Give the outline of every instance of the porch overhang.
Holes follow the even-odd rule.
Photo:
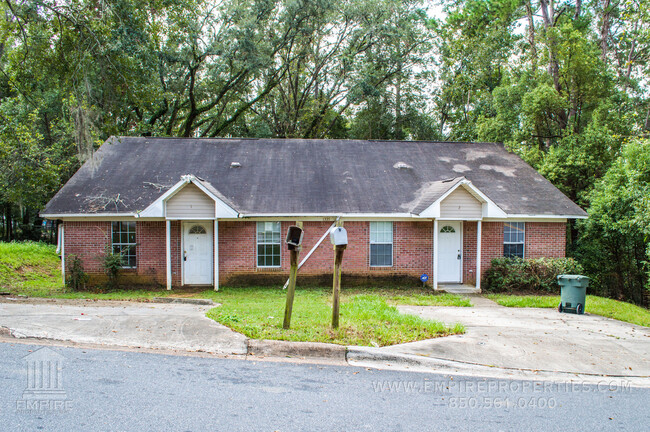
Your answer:
[[[444,200],[456,190],[462,187],[473,196],[476,200],[482,204],[482,213],[481,218],[471,218],[471,220],[477,220],[485,218],[491,218],[506,219],[509,215],[504,211],[495,203],[467,179],[462,179],[456,183],[438,198],[428,207],[420,213],[420,217],[427,218],[441,219],[441,205]],[[470,220],[463,218],[447,218],[450,220]]]
[[[136,218],[163,218],[168,219],[166,205],[168,201],[188,185],[193,184],[215,202],[215,210],[213,219],[224,218],[237,218],[240,216],[239,212],[235,209],[233,204],[208,182],[197,177],[191,174],[181,176],[181,180],[178,182],[145,209],[135,215]],[[205,220],[205,217],[200,217],[196,220]],[[192,220],[193,218],[189,217],[182,220]]]

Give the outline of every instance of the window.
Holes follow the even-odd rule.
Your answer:
[[[449,225],[442,227],[442,229],[440,231],[440,233],[455,233],[455,229],[451,226],[447,226]]]
[[[191,227],[189,231],[189,234],[205,234],[207,233],[205,228],[203,226],[199,225],[195,225]]]
[[[281,246],[280,233],[280,222],[257,222],[257,263],[258,267],[280,267],[280,250]]]
[[[504,225],[504,256],[510,258],[518,257],[524,258],[525,222],[506,222]]]
[[[370,266],[393,266],[393,222],[370,222]]]
[[[112,250],[114,254],[120,254],[122,257],[122,268],[136,268],[136,222],[112,222]]]

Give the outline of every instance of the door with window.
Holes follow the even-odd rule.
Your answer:
[[[452,222],[448,221],[439,221],[438,244],[438,282],[459,283],[462,281],[461,274],[461,264],[462,260],[461,249],[461,222],[457,221]]]
[[[183,283],[186,285],[208,285],[213,283],[212,272],[213,274],[213,240],[211,223],[207,222],[192,222],[183,224]]]

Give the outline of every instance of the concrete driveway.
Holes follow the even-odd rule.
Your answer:
[[[507,308],[483,298],[474,298],[476,306],[471,308],[453,307],[399,306],[400,311],[447,323],[460,322],[466,326],[466,334],[386,347],[382,351],[415,355],[493,367],[568,373],[646,377],[650,376],[650,329],[594,315],[562,314],[553,309],[523,308]]]
[[[190,304],[179,304],[119,302],[76,300],[0,302],[0,327],[8,328],[12,336],[20,338],[43,338],[80,343],[160,349],[195,351],[202,351],[227,355],[247,353],[247,341],[244,336],[229,329],[206,317],[205,313],[214,306],[202,306]]]

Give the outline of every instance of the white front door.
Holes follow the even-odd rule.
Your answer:
[[[461,274],[461,221],[439,221],[438,244],[438,282],[448,282],[459,283],[462,281]]]
[[[186,285],[208,285],[213,283],[212,279],[213,265],[213,247],[212,224],[209,222],[185,222],[183,225],[183,283]]]

